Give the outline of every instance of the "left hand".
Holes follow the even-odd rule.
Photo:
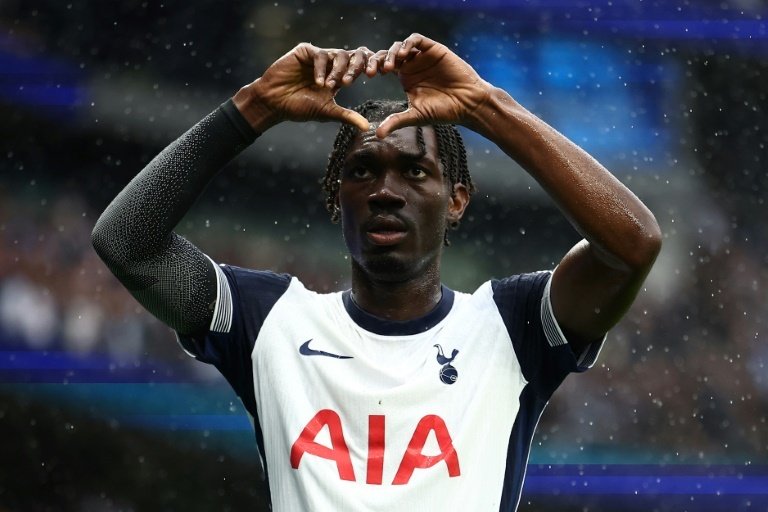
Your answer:
[[[269,66],[261,77],[241,89],[233,98],[235,105],[256,131],[261,132],[282,121],[339,121],[351,124],[363,131],[368,129],[369,123],[364,117],[350,109],[342,107],[336,103],[335,97],[340,88],[351,85],[364,70],[371,77],[376,74],[378,62],[371,51],[365,47],[349,50],[320,48],[308,43],[301,43]]]
[[[396,73],[408,98],[409,108],[402,112],[390,115],[377,128],[376,135],[381,138],[402,127],[438,123],[464,124],[471,121],[470,117],[489,97],[492,85],[482,79],[471,66],[445,46],[420,34],[413,34],[401,42],[395,42],[383,56],[383,51],[376,54],[379,60],[378,71],[383,74],[390,72]]]

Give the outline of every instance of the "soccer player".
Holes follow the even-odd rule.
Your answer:
[[[263,74],[161,152],[111,203],[94,228],[93,239],[97,252],[142,305],[178,332],[181,345],[198,359],[216,366],[232,385],[254,421],[256,438],[269,481],[271,503],[275,511],[451,510],[514,511],[518,504],[533,432],[545,405],[568,373],[582,371],[593,365],[606,333],[628,309],[660,250],[661,232],[651,212],[597,161],[480,76],[447,47],[416,33],[384,50],[329,50],[302,43],[271,65]],[[330,216],[339,220],[351,258],[351,289],[329,294],[309,292],[296,277],[217,264],[172,230],[218,170],[263,132],[283,121],[342,121],[324,180]],[[494,142],[538,181],[583,238],[562,259],[556,269],[490,280],[468,295],[441,285],[440,261],[449,228],[458,224],[474,190],[456,124],[465,126]],[[334,95],[361,75],[396,73],[408,98],[407,105],[373,100],[354,111],[335,104]]]

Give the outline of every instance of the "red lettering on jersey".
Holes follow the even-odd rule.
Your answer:
[[[416,468],[429,468],[441,461],[445,461],[450,477],[460,476],[460,471],[458,457],[453,445],[451,437],[444,421],[438,415],[428,415],[420,420],[409,443],[398,470],[393,481],[393,485],[402,485],[407,484]],[[421,453],[430,432],[434,432],[439,447],[441,451],[438,455],[428,456]]]
[[[344,438],[341,420],[337,413],[332,410],[326,409],[318,412],[308,423],[292,446],[290,457],[291,467],[298,469],[302,456],[307,453],[323,458],[335,461],[339,475],[342,480],[356,481],[348,448]],[[316,443],[315,438],[325,425],[329,430],[332,448]]]
[[[450,477],[460,476],[459,460],[450,435],[443,419],[436,415],[429,415],[422,418],[417,425],[394,478],[392,485],[403,485],[409,483],[415,469],[426,469],[434,466],[444,460]],[[293,469],[298,469],[303,455],[307,453],[336,462],[339,477],[343,480],[356,481],[350,454],[343,432],[341,419],[335,411],[326,409],[318,412],[307,424],[291,447],[290,462]],[[366,483],[374,485],[382,485],[385,451],[385,415],[369,415],[368,420],[368,453]],[[424,455],[423,450],[431,431],[434,435],[441,453],[435,455]],[[320,431],[327,425],[331,441],[331,447],[320,444],[315,441]]]
[[[385,439],[385,416],[381,415],[369,415],[369,422],[368,456],[367,467],[367,475],[366,482],[369,484],[382,485],[382,478],[384,461]]]

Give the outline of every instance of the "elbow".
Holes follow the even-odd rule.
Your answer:
[[[102,215],[97,221],[91,233],[91,243],[96,253],[110,268],[116,264],[116,255],[114,249],[114,244],[109,242],[111,238],[109,234],[109,228]]]
[[[97,221],[91,232],[91,243],[94,249],[99,256],[103,258],[103,255],[106,249],[106,245],[104,242],[104,231],[102,223],[102,218],[100,217]]]
[[[640,275],[644,276],[648,274],[661,250],[663,237],[660,227],[650,212],[648,216],[641,222],[634,222],[630,225],[626,223],[623,228],[616,227],[609,238],[600,243],[589,243],[596,257],[609,267],[624,274],[636,276]]]
[[[663,237],[660,226],[653,215],[649,213],[649,218],[641,224],[636,234],[633,238],[632,249],[629,253],[626,263],[635,272],[647,274],[652,267],[661,250]]]

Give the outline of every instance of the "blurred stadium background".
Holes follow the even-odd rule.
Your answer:
[[[182,355],[170,331],[144,312],[110,275],[89,246],[89,232],[107,203],[158,151],[301,40],[331,47],[366,45],[376,50],[417,30],[446,43],[492,81],[590,151],[650,205],[663,227],[665,245],[656,267],[627,318],[612,332],[595,369],[567,381],[544,413],[535,441],[520,511],[768,511],[768,235],[766,231],[768,44],[768,6],[761,0],[644,1],[464,0],[280,0],[273,2],[34,0],[1,0],[0,17],[0,511],[265,510],[250,426],[234,394],[214,371]],[[318,184],[335,134],[335,126],[285,124],[265,135],[217,177],[178,229],[219,261],[295,274],[319,291],[346,288],[348,264],[338,228],[328,222]],[[445,280],[450,286],[467,291],[489,277],[552,267],[578,237],[538,187],[490,144],[467,132],[471,166],[481,189],[447,254]],[[349,106],[371,96],[403,97],[395,78],[384,77],[343,90],[338,101]]]

